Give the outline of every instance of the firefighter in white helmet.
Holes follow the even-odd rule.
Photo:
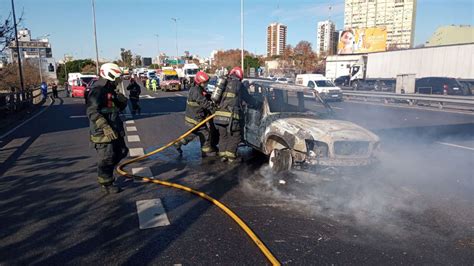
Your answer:
[[[124,94],[118,91],[117,87],[121,82],[121,70],[118,65],[111,63],[104,63],[100,69],[100,79],[94,83],[88,98],[87,113],[90,123],[90,140],[97,152],[98,158],[98,163],[97,167],[98,175],[98,182],[101,186],[103,192],[107,194],[111,192],[117,193],[122,190],[115,182],[114,174],[114,169],[119,162],[128,155],[128,149],[124,140],[125,133],[122,120],[121,119],[119,113],[127,107],[127,99]]]

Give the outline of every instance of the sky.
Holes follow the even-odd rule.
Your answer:
[[[95,0],[98,42],[100,58],[115,60],[120,57],[120,48],[131,49],[133,53],[145,56],[156,56],[158,50],[172,56],[176,54],[176,23],[170,18],[177,17],[178,47],[180,55],[186,50],[203,57],[209,57],[212,50],[240,48],[240,0]],[[337,29],[342,29],[344,20],[344,0],[314,1],[304,0],[244,0],[244,29],[245,49],[255,54],[266,54],[266,29],[269,24],[277,21],[288,26],[287,44],[296,45],[300,40],[316,43],[316,23],[331,18],[336,24]],[[20,25],[30,29],[33,37],[49,35],[54,57],[59,60],[66,54],[71,55],[75,58],[94,58],[95,54],[91,0],[15,0],[17,17],[23,12],[24,22]],[[415,45],[424,43],[439,26],[455,24],[474,25],[474,5],[472,0],[418,0],[415,31]],[[11,11],[11,0],[0,0],[0,20],[6,19]]]

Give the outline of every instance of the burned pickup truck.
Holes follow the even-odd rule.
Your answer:
[[[373,133],[353,123],[347,121],[328,119],[332,111],[330,106],[314,92],[303,86],[283,84],[253,80],[249,89],[250,94],[263,104],[256,109],[249,106],[245,108],[245,118],[244,139],[248,145],[268,156],[270,167],[277,172],[288,170],[293,167],[306,168],[314,166],[331,167],[346,167],[371,165],[376,159],[375,155],[379,145],[379,138]]]

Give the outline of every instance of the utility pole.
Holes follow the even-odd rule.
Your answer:
[[[178,66],[179,59],[178,54],[179,56],[178,49],[178,33],[177,22],[178,18],[170,18],[175,22],[176,36],[176,56],[177,64]]]
[[[159,40],[159,34],[155,34],[155,35],[157,38],[157,45],[158,59],[158,65],[160,65],[160,55]]]
[[[92,2],[93,19],[94,37],[95,42],[96,58],[96,74],[99,75],[99,59],[98,46],[97,42],[96,25],[95,7],[95,0],[91,0]]]
[[[20,82],[20,88],[23,93],[24,90],[24,84],[22,68],[19,43],[18,39],[17,26],[17,24],[15,10],[14,4],[14,0],[11,0],[12,9],[14,24],[15,39],[17,54],[18,64],[19,68]]]
[[[66,54],[64,54],[64,63],[65,75],[66,83],[68,81],[67,72],[67,67]]]
[[[244,16],[243,12],[244,6],[244,0],[241,0],[241,67],[243,72],[245,73],[244,64]]]

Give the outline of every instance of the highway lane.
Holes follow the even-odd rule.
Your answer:
[[[154,175],[198,188],[221,200],[239,214],[256,232],[282,262],[297,264],[332,263],[446,263],[466,264],[472,261],[472,210],[468,209],[472,201],[472,151],[434,143],[436,139],[469,145],[469,136],[436,131],[434,135],[419,139],[383,138],[393,140],[385,143],[381,166],[370,172],[360,174],[346,173],[338,175],[293,172],[292,176],[278,177],[287,181],[285,185],[278,184],[265,166],[266,157],[244,150],[246,162],[230,167],[211,158],[201,159],[196,141],[187,145],[182,159],[171,149],[162,154],[133,167],[149,167]],[[0,204],[7,226],[1,229],[0,259],[4,262],[31,262],[57,263],[68,261],[79,263],[182,263],[231,264],[235,263],[262,264],[265,260],[251,243],[228,218],[206,202],[179,191],[124,181],[126,191],[114,197],[102,197],[95,185],[94,153],[87,144],[87,120],[84,116],[84,108],[79,99],[65,99],[64,104],[55,103],[52,109],[15,133],[7,143],[17,140],[12,147],[15,151],[6,165],[2,164],[1,197],[11,199]],[[128,134],[138,135],[141,141],[129,143],[130,148],[141,148],[148,151],[165,143],[186,130],[183,119],[186,92],[145,93],[141,103],[143,115],[130,118],[137,130]],[[161,198],[171,225],[139,231],[135,204],[137,200]],[[342,102],[339,107],[360,123],[366,123],[375,130],[403,128],[403,115],[388,113],[395,118],[388,123],[382,118],[375,119],[377,111],[366,111]],[[437,124],[444,126],[447,122],[441,119]],[[459,124],[466,123],[460,117]]]

